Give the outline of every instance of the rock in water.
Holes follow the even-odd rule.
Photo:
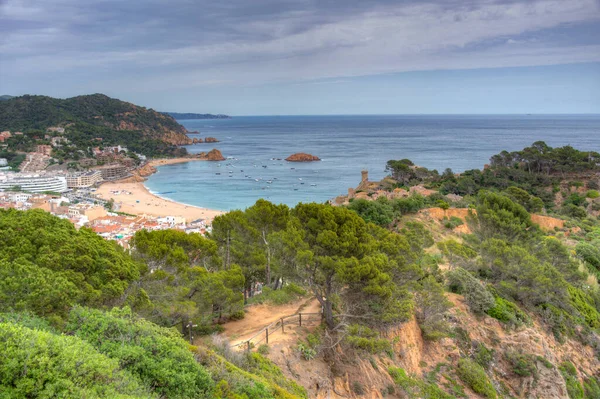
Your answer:
[[[213,149],[207,153],[201,153],[199,156],[200,159],[204,159],[210,161],[222,161],[226,160],[226,159],[218,149]]]
[[[291,162],[304,162],[321,161],[319,160],[321,159],[316,156],[310,154],[304,153],[296,153],[291,155],[287,158],[284,160]]]

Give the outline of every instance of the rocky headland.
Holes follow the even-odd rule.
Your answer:
[[[287,158],[284,160],[291,162],[308,162],[318,161],[322,160],[318,157],[310,154],[304,153],[296,153],[291,155]]]

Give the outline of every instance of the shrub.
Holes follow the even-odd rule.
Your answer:
[[[585,399],[585,392],[583,387],[580,383],[577,376],[577,371],[573,364],[569,362],[564,362],[558,367],[565,381],[569,398],[572,399]]]
[[[121,369],[118,361],[98,352],[93,346],[77,337],[62,335],[55,335],[47,331],[35,330],[12,323],[0,323],[0,340],[2,347],[0,354],[0,395],[4,398],[31,398],[35,397],[46,398],[60,397],[71,398],[123,397],[134,398],[149,398],[153,397],[142,385],[135,376]]]
[[[361,349],[373,354],[392,351],[392,346],[389,340],[378,337],[378,333],[365,326],[354,324],[348,327],[348,334],[345,339],[348,344],[354,348]]]
[[[487,311],[495,305],[495,301],[493,295],[473,276],[469,272],[462,268],[457,268],[447,273],[447,278],[451,289],[456,292],[463,294],[469,307],[474,313],[479,314],[485,313]]]
[[[574,205],[575,204],[570,203],[569,204],[563,205],[561,209],[561,213],[567,216],[574,218],[580,218],[578,219],[584,218],[588,215],[586,211],[583,207]]]
[[[494,298],[495,302],[494,306],[487,310],[486,312],[489,316],[494,318],[505,323],[513,324],[514,325],[518,325],[529,322],[529,318],[516,304],[496,295]]]
[[[511,364],[513,373],[519,376],[524,377],[533,376],[537,375],[537,369],[535,363],[535,357],[531,355],[515,351],[508,351],[505,353],[505,357],[509,362]]]
[[[474,360],[477,363],[487,370],[490,366],[493,360],[494,354],[494,349],[488,349],[483,343],[479,343],[475,351]]]
[[[267,303],[277,305],[283,305],[295,301],[299,298],[306,295],[306,290],[296,284],[290,283],[278,290],[274,290],[268,287],[264,287],[261,294],[255,296],[249,299],[248,303],[259,303],[257,304]]]
[[[463,358],[458,361],[457,373],[460,379],[466,384],[475,392],[489,399],[497,399],[497,394],[494,388],[486,374],[482,366],[468,359]]]
[[[65,333],[74,335],[91,343],[100,352],[118,360],[124,368],[148,385],[153,387],[158,394],[171,398],[198,397],[205,395],[213,389],[213,382],[210,375],[195,359],[188,345],[175,330],[160,327],[143,319],[136,318],[128,308],[116,309],[106,313],[100,311],[76,307],[71,312]]]
[[[443,391],[434,383],[428,383],[418,379],[408,376],[403,368],[391,367],[387,370],[390,376],[396,384],[398,386],[407,393],[408,397],[436,399],[454,399],[452,396]]]
[[[454,216],[452,216],[452,217],[444,222],[444,226],[449,229],[453,229],[459,226],[464,224],[463,220],[461,218]]]
[[[270,351],[270,347],[266,344],[263,344],[259,346],[257,350],[258,350],[258,354],[259,353],[262,355],[268,355]]]
[[[586,397],[586,398],[595,399],[600,399],[600,384],[599,380],[593,377],[591,377],[584,380],[584,389]]]
[[[448,335],[450,328],[446,320],[446,314],[452,305],[445,296],[443,288],[435,279],[433,276],[429,276],[423,280],[421,289],[417,293],[415,299],[417,307],[416,316],[424,338],[430,340],[436,340]]]
[[[592,199],[599,198],[600,196],[600,192],[599,192],[596,190],[590,190],[586,193],[586,197]]]
[[[311,348],[308,346],[301,342],[301,343],[298,344],[297,349],[299,351],[301,356],[306,360],[311,360],[315,358],[317,353],[316,352],[313,348]]]
[[[365,391],[363,385],[358,381],[354,381],[352,384],[352,389],[355,394],[360,395],[364,395],[365,393]]]
[[[198,327],[194,328],[194,332],[199,336],[203,336],[221,333],[224,331],[224,327],[222,325],[216,324],[210,324],[206,325],[199,325]]]

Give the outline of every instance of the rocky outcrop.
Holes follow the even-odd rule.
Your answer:
[[[226,159],[218,149],[213,149],[207,153],[203,152],[199,154],[198,158],[209,161],[223,161]]]
[[[137,172],[142,177],[147,177],[155,173],[156,172],[156,168],[148,163],[146,163],[146,164],[139,168]]]
[[[203,139],[201,138],[193,138],[192,140],[192,144],[198,144],[203,143]]]
[[[213,137],[206,137],[204,141],[206,143],[216,143],[220,141]]]
[[[304,162],[321,161],[319,160],[321,159],[316,156],[310,154],[304,153],[296,153],[291,155],[287,158],[284,160],[291,162]]]

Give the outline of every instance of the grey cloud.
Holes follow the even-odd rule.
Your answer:
[[[25,80],[28,76],[48,74],[57,77],[62,72],[89,70],[90,76],[98,76],[106,84],[115,86],[134,77],[143,81],[145,85],[183,84],[216,85],[299,81],[427,69],[535,65],[600,60],[596,42],[574,34],[569,43],[560,42],[553,33],[568,26],[598,26],[600,12],[597,0],[430,1],[286,0],[240,0],[215,2],[186,0],[121,1],[117,0],[5,0],[0,7],[0,54],[4,79]]]

